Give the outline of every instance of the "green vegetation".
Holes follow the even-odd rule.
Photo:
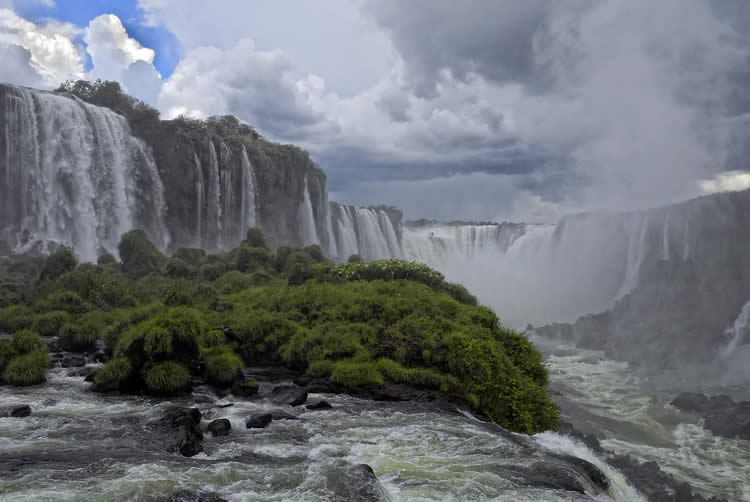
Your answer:
[[[0,370],[2,374],[2,381],[15,386],[25,386],[43,383],[46,379],[46,373],[50,363],[46,344],[37,333],[27,329],[23,329],[15,333],[10,341],[0,339]]]
[[[238,249],[210,256],[200,250],[183,248],[168,257],[159,252],[140,229],[124,234],[119,246],[120,262],[105,260],[100,265],[68,263],[64,266],[49,266],[43,279],[40,271],[16,304],[0,310],[0,328],[15,334],[12,341],[0,340],[0,368],[5,382],[20,385],[42,382],[49,362],[42,336],[58,335],[66,350],[87,350],[98,340],[102,340],[113,357],[94,377],[96,390],[171,395],[189,391],[194,376],[244,397],[257,392],[257,383],[246,381],[241,371],[246,364],[277,365],[315,377],[326,378],[343,389],[401,383],[462,397],[473,408],[510,430],[531,433],[557,427],[557,411],[547,396],[547,375],[539,354],[523,335],[500,327],[494,312],[480,305],[464,287],[446,282],[442,274],[424,265],[396,260],[365,262],[354,257],[342,265],[327,264],[318,245],[297,249],[282,247],[272,254],[259,230],[252,228]]]

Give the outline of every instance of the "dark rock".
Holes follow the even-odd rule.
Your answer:
[[[256,414],[250,416],[246,421],[246,428],[250,429],[253,428],[264,428],[268,426],[271,422],[273,418],[271,414]]]
[[[727,395],[718,395],[712,396],[709,400],[709,410],[720,410],[732,408],[738,404],[731,397]]]
[[[274,420],[299,420],[299,417],[296,416],[283,410],[273,410],[269,413]]]
[[[213,437],[223,436],[227,436],[231,429],[231,424],[229,420],[225,418],[221,418],[213,421],[208,424],[208,429],[211,433]]]
[[[682,392],[669,403],[679,410],[690,413],[702,413],[708,410],[710,406],[710,401],[707,396],[701,393]]]
[[[586,493],[592,491],[603,493],[609,489],[609,482],[605,474],[594,465],[587,461],[579,458],[566,455],[553,455],[529,466],[501,465],[494,468],[497,472],[514,479],[517,483],[532,487],[562,490],[580,493]]]
[[[306,409],[311,410],[320,410],[331,409],[332,405],[326,401],[322,399],[311,402],[310,404],[306,405]]]
[[[168,496],[158,499],[158,502],[226,502],[228,501],[214,492],[193,491],[181,489]]]
[[[237,379],[232,384],[231,388],[231,392],[234,396],[241,397],[251,397],[257,394],[259,387],[257,383],[253,380]]]
[[[91,367],[85,367],[81,368],[72,369],[67,372],[67,377],[88,377],[97,371],[97,368]]]
[[[31,407],[27,405],[18,405],[15,406],[0,408],[0,417],[9,417],[18,418],[27,417],[31,415]]]
[[[559,432],[564,435],[570,436],[580,441],[594,452],[601,453],[604,451],[598,438],[593,434],[589,434],[583,433],[575,429],[571,424],[565,422],[561,424]]]
[[[273,389],[270,397],[272,402],[276,404],[283,405],[298,406],[304,404],[306,401],[308,396],[308,392],[295,386],[286,385],[276,387]]]
[[[704,427],[716,435],[729,438],[737,438],[746,440],[750,440],[750,401],[742,401],[722,408],[712,409],[704,418]]]
[[[59,363],[62,368],[78,368],[82,367],[86,365],[86,360],[85,356],[78,354],[67,353],[63,353],[61,358],[59,359]]]
[[[326,474],[328,488],[333,494],[332,500],[344,502],[382,502],[391,500],[389,496],[378,480],[372,468],[366,464],[360,464],[356,465],[350,465],[328,471]]]
[[[161,436],[167,451],[174,452],[179,451],[183,456],[191,457],[203,451],[202,444],[203,438],[203,434],[200,427],[201,413],[197,408],[170,408],[165,412],[164,416],[153,425],[156,431]]]

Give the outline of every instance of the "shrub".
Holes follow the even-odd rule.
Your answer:
[[[190,295],[177,286],[173,286],[165,289],[161,297],[164,304],[168,306],[187,306],[192,305],[193,301]]]
[[[158,271],[162,267],[166,260],[166,258],[147,237],[146,233],[143,230],[137,229],[126,233],[122,236],[118,245],[118,249],[122,264],[122,271],[134,277],[142,277],[149,273]]]
[[[225,346],[218,346],[205,351],[203,355],[206,370],[205,375],[207,381],[213,385],[224,387],[229,386],[241,373],[243,366],[242,361],[238,356]]]
[[[385,382],[383,376],[372,362],[358,362],[345,360],[334,363],[331,369],[330,379],[334,382],[352,388],[367,385],[381,385]]]
[[[80,295],[72,291],[66,290],[56,291],[47,296],[39,305],[40,310],[45,311],[64,311],[73,314],[81,314],[91,310],[92,306],[83,300]]]
[[[266,285],[274,278],[267,272],[263,271],[259,271],[253,272],[250,276],[250,284],[255,287]]]
[[[18,351],[10,340],[6,339],[0,339],[0,374],[1,374],[10,361],[18,355]]]
[[[97,259],[97,265],[101,266],[112,265],[117,263],[116,259],[113,255],[108,252],[104,252],[104,253],[100,255]]]
[[[361,263],[364,261],[360,255],[358,254],[354,254],[350,256],[349,257],[347,261],[347,262],[351,264],[354,263]]]
[[[212,330],[207,332],[203,336],[202,341],[202,345],[209,348],[213,347],[217,347],[226,344],[226,337],[221,330]]]
[[[183,392],[189,390],[191,383],[191,377],[187,369],[183,366],[175,362],[167,361],[155,365],[146,371],[144,379],[146,386],[150,393],[160,395],[171,395]]]
[[[170,258],[165,267],[165,275],[172,278],[188,278],[193,275],[193,271],[187,263],[180,259],[176,258]]]
[[[9,384],[15,386],[25,386],[34,385],[42,383],[46,380],[46,373],[50,364],[48,355],[46,351],[35,350],[17,357],[12,360],[6,367],[3,373],[3,380]]]
[[[26,329],[24,329],[15,333],[12,338],[12,344],[16,351],[21,354],[25,354],[36,351],[47,351],[47,345],[36,332]]]
[[[14,305],[1,309],[0,310],[0,331],[6,331],[12,333],[18,330],[31,327],[33,320],[33,313],[31,309],[24,305]]]
[[[238,270],[244,272],[251,272],[261,268],[268,268],[273,262],[273,256],[268,249],[260,247],[250,247],[243,245],[233,251],[233,266]]]
[[[172,335],[165,329],[158,326],[149,328],[148,333],[145,337],[145,341],[144,348],[147,354],[149,354],[154,359],[171,354],[173,351]]]
[[[56,279],[63,274],[72,270],[77,266],[78,261],[72,249],[65,247],[48,256],[45,261],[40,274],[40,281],[51,281]]]
[[[97,371],[94,380],[97,386],[106,387],[113,386],[117,386],[124,382],[131,377],[133,369],[129,360],[125,357],[116,357],[107,362],[107,363],[101,370]]]
[[[282,246],[277,249],[274,264],[275,267],[278,272],[283,272],[287,259],[293,250],[290,247]]]
[[[204,303],[209,304],[217,299],[219,294],[216,288],[209,284],[200,283],[196,285],[193,291],[192,296],[196,301],[198,303]]]
[[[283,270],[286,274],[290,274],[292,270],[295,266],[299,264],[303,266],[308,269],[311,269],[314,264],[314,260],[310,255],[303,251],[299,250],[292,250],[286,258]]]
[[[319,245],[314,245],[307,246],[302,250],[306,253],[312,258],[314,262],[320,263],[325,261],[322,251]]]
[[[47,337],[58,335],[63,325],[70,320],[70,316],[67,312],[61,311],[54,311],[34,316],[32,324],[32,329],[41,335]]]
[[[173,254],[172,258],[179,260],[193,267],[198,267],[205,258],[206,254],[204,250],[200,249],[192,248],[180,248]]]
[[[303,284],[307,281],[312,278],[312,268],[302,263],[296,263],[289,272],[288,281],[289,286],[298,286]]]
[[[220,277],[226,270],[226,266],[220,262],[213,263],[206,263],[201,266],[199,272],[200,277],[205,280],[210,281],[214,281]]]
[[[247,231],[245,240],[250,247],[269,249],[265,239],[263,232],[257,227],[253,227]]]
[[[235,293],[253,286],[252,280],[250,276],[237,270],[233,270],[225,273],[216,281],[217,286],[222,293],[227,294]]]

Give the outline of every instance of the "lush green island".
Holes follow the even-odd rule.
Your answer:
[[[558,414],[547,393],[547,375],[539,354],[522,334],[502,328],[494,312],[480,305],[462,286],[446,282],[441,274],[424,265],[398,260],[364,262],[355,255],[344,265],[327,264],[318,246],[270,251],[260,230],[253,228],[238,248],[212,256],[199,249],[180,248],[170,258],[162,254],[140,229],[124,234],[119,245],[120,261],[105,253],[96,264],[78,262],[73,251],[64,247],[46,257],[17,257],[4,265],[0,279],[0,330],[13,335],[0,340],[0,373],[4,384],[22,386],[42,383],[50,363],[45,337],[58,336],[60,345],[67,351],[90,351],[94,345],[103,343],[108,361],[94,376],[94,390],[169,396],[190,391],[194,378],[241,395],[253,395],[258,384],[243,377],[242,369],[249,365],[274,365],[326,380],[346,390],[400,383],[457,396],[476,411],[510,430],[531,433],[558,427]]]

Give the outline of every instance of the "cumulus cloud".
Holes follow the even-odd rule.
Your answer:
[[[170,118],[182,113],[203,118],[208,115],[232,113],[252,124],[262,126],[264,131],[271,136],[293,140],[312,136],[329,127],[324,117],[313,110],[306,102],[301,89],[288,75],[290,62],[282,51],[259,51],[252,40],[244,39],[231,49],[225,51],[214,47],[202,47],[189,51],[163,86],[159,100],[160,107]]]
[[[31,54],[29,50],[17,45],[4,46],[0,45],[0,59],[3,63],[0,66],[0,82],[8,82],[20,85],[32,87],[43,85],[42,77],[34,68],[31,63]]]
[[[44,24],[35,24],[20,17],[9,9],[0,9],[0,46],[8,48],[14,46],[19,47],[28,52],[29,56],[28,64],[33,71],[40,75],[41,79],[40,85],[51,86],[64,80],[72,78],[80,78],[83,73],[83,60],[81,50],[72,42],[78,31],[73,25],[50,21]],[[21,79],[26,79],[28,75],[28,69],[23,69],[19,74]],[[21,62],[16,49],[13,60],[15,65]],[[9,80],[14,83],[22,83],[11,77]]]
[[[132,64],[140,61],[152,65],[156,53],[151,49],[143,47],[138,41],[130,37],[118,17],[111,14],[103,14],[91,20],[86,28],[83,39],[87,45],[87,51],[91,56],[93,68],[90,74],[90,78],[101,78],[105,80],[122,80],[124,71]]]

